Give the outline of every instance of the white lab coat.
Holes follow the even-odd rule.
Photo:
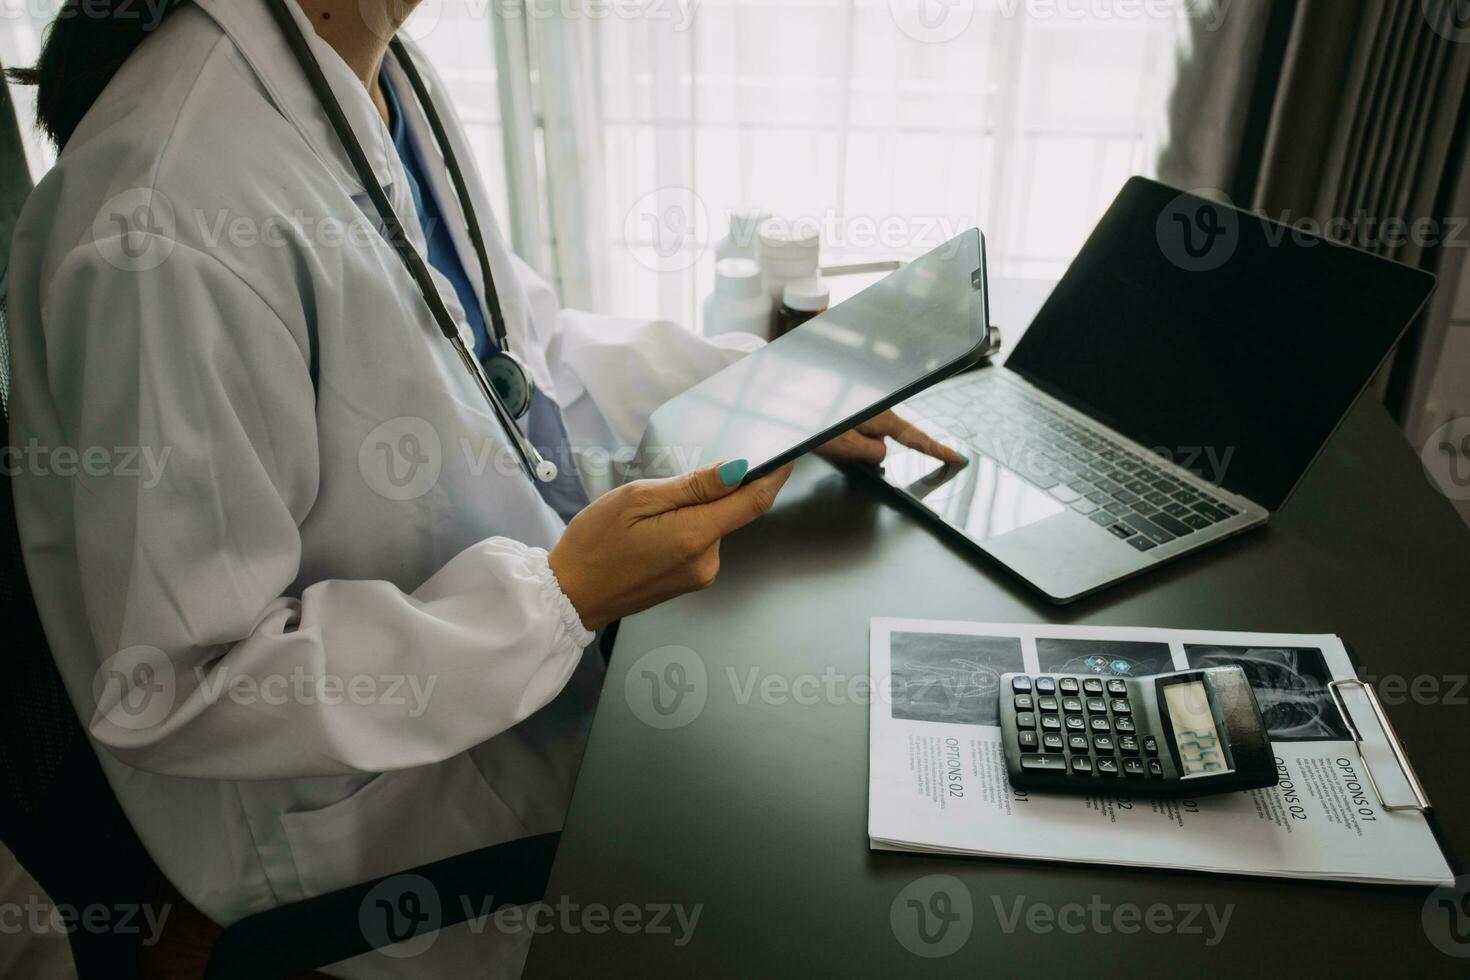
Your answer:
[[[24,209],[11,260],[12,464],[24,554],[51,647],[120,802],[159,867],[192,903],[221,922],[467,850],[561,827],[601,677],[601,659],[546,563],[563,525],[509,456],[508,441],[432,322],[405,269],[363,216],[375,214],[262,0],[198,0],[177,10],[119,71]],[[754,338],[711,343],[669,323],[620,320],[560,309],[553,293],[502,241],[453,111],[436,97],[475,195],[512,344],[561,411],[573,445],[611,450],[636,444],[650,412],[664,400],[740,356]],[[335,970],[344,975],[514,975],[526,940],[488,928],[476,939],[447,929],[428,951],[406,959],[369,954]],[[400,162],[367,92],[333,50],[312,35],[318,58],[422,253],[423,241]],[[388,66],[411,132],[427,161],[439,159],[427,126],[396,65]],[[435,165],[430,189],[448,215],[460,214],[448,176]],[[459,221],[451,222],[461,261],[483,299],[478,266]],[[320,379],[313,391],[307,322],[318,327]],[[463,320],[451,285],[440,279],[441,292]],[[437,97],[444,85],[418,60]]]

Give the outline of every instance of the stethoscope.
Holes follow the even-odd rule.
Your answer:
[[[403,44],[395,37],[389,43],[428,122],[458,197],[483,278],[485,298],[497,347],[482,364],[466,346],[455,321],[433,281],[427,264],[410,242],[385,190],[379,183],[363,149],[298,24],[286,5],[289,0],[269,0],[271,10],[382,221],[384,236],[412,276],[435,321],[510,438],[523,466],[532,479],[551,483],[559,474],[555,464],[543,458],[515,421],[528,413],[535,390],[529,369],[509,351],[507,331],[486,248],[467,185],[447,133],[420,74]]]

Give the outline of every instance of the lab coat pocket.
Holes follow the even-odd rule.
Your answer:
[[[486,782],[469,756],[462,754],[433,765],[381,774],[345,798],[320,809],[285,813],[280,817],[305,895],[320,894],[528,834],[523,825]]]

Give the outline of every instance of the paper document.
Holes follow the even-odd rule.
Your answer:
[[[1357,676],[1342,642],[1336,636],[998,624],[873,618],[870,633],[870,667],[875,688],[870,710],[869,838],[873,848],[1347,881],[1429,885],[1453,882],[1453,877],[1423,813],[1384,810],[1327,683]],[[1096,795],[1015,791],[1008,782],[999,724],[1000,677],[1006,671],[1132,677],[1232,664],[1245,669],[1269,732],[1279,780],[1274,787],[1187,799],[1149,797],[1120,779],[1115,792]],[[1413,800],[1407,780],[1394,761],[1389,741],[1360,691],[1348,688],[1348,707],[1385,800],[1392,804]]]

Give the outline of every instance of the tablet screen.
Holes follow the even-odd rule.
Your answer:
[[[983,235],[972,228],[664,404],[651,417],[630,476],[669,476],[728,459],[745,458],[750,462],[749,479],[762,475],[965,366],[985,349],[988,327]]]

